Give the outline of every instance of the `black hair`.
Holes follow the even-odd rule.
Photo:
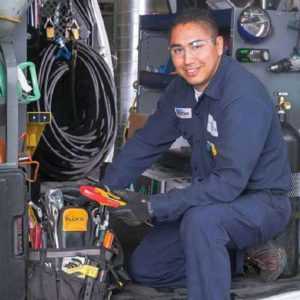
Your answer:
[[[206,9],[186,9],[176,16],[173,21],[170,28],[170,33],[171,33],[174,27],[180,24],[184,24],[192,22],[197,23],[205,23],[208,28],[211,32],[214,39],[219,35],[219,29],[217,24],[214,18],[210,12]]]

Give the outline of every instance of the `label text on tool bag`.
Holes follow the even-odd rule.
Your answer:
[[[87,212],[85,209],[79,208],[67,208],[63,213],[63,231],[70,232],[87,231],[88,227],[88,221],[89,217]]]

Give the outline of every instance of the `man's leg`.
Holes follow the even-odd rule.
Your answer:
[[[204,208],[193,208],[187,211],[182,221],[181,232],[182,245],[184,245],[188,294],[188,300],[230,300],[230,295],[231,277],[230,262],[227,248],[242,249],[265,242],[273,237],[284,228],[288,221],[290,213],[290,206],[287,198],[282,197],[278,197],[271,199],[271,196],[265,193],[252,193],[243,196],[229,204],[212,205]]]
[[[135,281],[144,285],[154,287],[185,287],[185,267],[184,254],[179,235],[180,222],[173,222],[171,223],[166,223],[160,224],[151,229],[151,230],[139,245],[132,255],[130,263],[130,275]]]
[[[150,286],[178,286],[183,284],[186,274],[189,300],[225,300],[230,299],[229,292],[231,281],[230,265],[227,247],[232,244],[236,249],[241,249],[264,242],[282,230],[288,221],[290,210],[288,201],[283,197],[276,197],[279,199],[271,199],[271,196],[265,193],[253,193],[243,196],[229,204],[212,205],[204,208],[196,207],[189,209],[184,216],[181,223],[180,233],[178,233],[179,223],[164,224],[157,227],[148,235],[134,253],[131,263],[131,276],[138,282]]]

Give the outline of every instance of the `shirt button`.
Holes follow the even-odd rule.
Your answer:
[[[194,171],[198,171],[198,167],[196,165],[194,168]]]

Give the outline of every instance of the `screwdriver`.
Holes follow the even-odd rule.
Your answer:
[[[103,189],[98,187],[91,186],[87,186],[83,185],[85,186],[80,186],[80,194],[86,197],[90,200],[97,202],[99,205],[106,206],[114,208],[117,208],[121,206],[126,206],[127,202],[119,197],[118,195],[114,194]]]

